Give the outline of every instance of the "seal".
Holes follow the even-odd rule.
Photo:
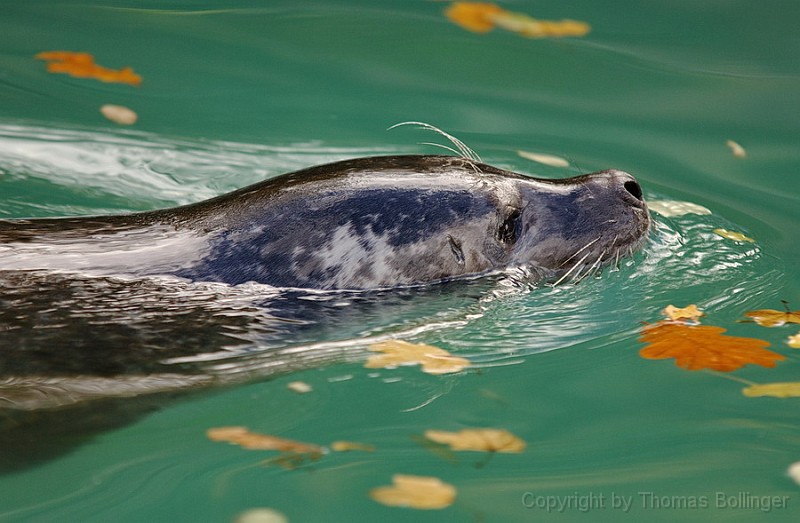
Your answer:
[[[220,282],[235,285],[253,281],[278,287],[322,289],[377,289],[430,284],[460,278],[470,278],[514,268],[555,281],[578,277],[638,250],[647,234],[651,222],[640,186],[631,175],[614,169],[558,180],[535,178],[493,167],[469,158],[434,155],[363,157],[291,172],[206,201],[169,209],[123,215],[19,220],[0,220],[0,270],[43,270],[75,271],[85,274],[134,276],[169,275],[196,281]]]

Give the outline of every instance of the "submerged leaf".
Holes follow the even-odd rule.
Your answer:
[[[758,325],[766,327],[779,327],[789,323],[800,323],[800,311],[780,311],[769,309],[762,310],[747,311],[744,315],[754,320]]]
[[[300,454],[308,454],[318,456],[324,454],[324,449],[318,445],[304,443],[269,435],[251,432],[246,427],[234,426],[230,427],[211,428],[207,432],[207,436],[213,441],[222,441],[237,445],[249,450],[275,450]]]
[[[800,382],[776,382],[778,383],[756,384],[747,387],[741,390],[745,396],[752,397],[770,396],[779,398],[796,397],[800,397]]]
[[[700,205],[690,202],[667,200],[649,200],[647,204],[649,210],[653,211],[665,217],[670,217],[681,216],[687,214],[708,215],[712,214],[710,210]]]
[[[509,453],[521,453],[525,448],[527,443],[505,429],[497,429],[485,428],[483,429],[463,429],[457,432],[452,432],[433,430],[427,430],[424,436],[428,439],[441,444],[449,445],[453,451],[483,451]]]
[[[660,322],[642,328],[639,340],[649,344],[639,352],[643,358],[650,359],[675,358],[678,366],[689,370],[710,369],[726,372],[735,370],[747,364],[755,364],[770,368],[775,366],[777,361],[785,359],[782,355],[766,350],[769,343],[763,340],[753,338],[735,337],[724,335],[725,329],[717,326],[692,325],[670,322]]]
[[[101,113],[109,120],[120,125],[133,125],[138,119],[137,113],[127,107],[113,104],[105,104],[100,109]]]
[[[790,465],[786,473],[800,486],[800,460]]]
[[[569,163],[566,159],[556,156],[547,154],[537,153],[519,150],[517,152],[520,157],[542,164],[554,167],[569,167]]]
[[[699,310],[695,304],[692,304],[683,308],[676,307],[670,304],[662,312],[672,321],[686,319],[692,321],[697,321],[705,314]]]
[[[47,61],[47,70],[51,73],[64,73],[79,78],[92,78],[105,82],[124,83],[136,86],[140,85],[142,81],[141,77],[128,66],[118,70],[111,69],[95,64],[93,55],[83,52],[61,51],[45,51],[37,54],[35,58]]]
[[[730,139],[726,141],[726,145],[730,148],[732,153],[734,157],[740,158],[744,158],[748,155],[745,150],[741,145],[734,141]]]
[[[454,501],[457,493],[455,487],[442,481],[435,477],[416,476],[397,474],[393,476],[393,485],[375,488],[370,491],[370,497],[374,500],[385,505],[421,509],[442,509],[451,505]]]
[[[431,374],[441,374],[459,372],[470,365],[469,360],[452,355],[443,349],[434,346],[422,344],[414,344],[400,340],[391,340],[371,345],[370,350],[374,352],[380,352],[380,354],[370,356],[364,366],[368,368],[392,368],[403,365],[421,364],[423,372]]]
[[[742,233],[721,228],[718,228],[713,230],[714,233],[724,238],[729,239],[734,241],[754,243],[755,240],[747,236]]]
[[[330,444],[331,450],[338,452],[361,451],[372,452],[376,449],[373,445],[365,444],[357,442],[345,441],[336,441]]]
[[[800,349],[800,333],[797,334],[792,336],[788,336],[787,343],[788,345],[793,348]]]

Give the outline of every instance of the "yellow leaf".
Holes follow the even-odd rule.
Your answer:
[[[556,156],[547,154],[537,153],[519,150],[517,152],[520,157],[542,164],[554,167],[569,167],[569,163],[566,159]]]
[[[800,486],[800,460],[790,465],[787,470],[787,474]]]
[[[385,505],[421,509],[442,509],[448,507],[454,502],[457,493],[455,487],[434,477],[417,476],[396,474],[393,478],[393,485],[374,488],[369,492],[372,499]]]
[[[100,109],[101,113],[109,120],[120,125],[133,125],[138,120],[138,115],[132,110],[124,106],[109,104],[105,104]]]
[[[330,444],[330,449],[337,452],[360,451],[372,452],[376,449],[372,445],[355,442],[345,441],[336,441]]]
[[[431,374],[441,374],[459,372],[470,365],[469,360],[452,355],[443,349],[434,346],[422,344],[414,344],[400,340],[391,340],[371,345],[370,351],[382,353],[370,356],[365,364],[365,368],[392,368],[403,365],[421,364],[423,372]]]
[[[766,327],[779,327],[784,325],[787,323],[800,323],[800,311],[780,311],[769,309],[757,310],[746,312],[745,316],[752,318],[758,325]]]
[[[797,333],[799,334],[793,336],[789,336],[787,342],[788,345],[793,348],[800,349],[800,333]]]
[[[572,20],[551,21],[545,20],[539,20],[520,13],[503,12],[493,14],[489,17],[497,26],[530,38],[567,37],[582,37],[589,33],[591,29],[588,23]]]
[[[207,436],[213,441],[227,442],[238,445],[249,450],[275,450],[300,454],[308,454],[319,456],[324,453],[324,449],[319,446],[311,444],[303,443],[274,436],[251,432],[245,427],[234,426],[230,427],[211,428],[207,432]]]
[[[727,140],[726,145],[730,148],[733,155],[738,158],[744,158],[748,155],[745,150],[741,145],[736,142],[732,140]]]
[[[433,430],[427,430],[424,435],[428,439],[443,444],[449,445],[452,450],[457,451],[465,450],[472,451],[484,451],[510,453],[521,453],[525,448],[527,443],[505,429],[496,429],[486,428],[484,429],[463,429],[458,432],[452,432]]]
[[[302,381],[293,381],[287,384],[287,388],[292,391],[299,394],[304,394],[313,391],[312,386]]]
[[[734,241],[755,243],[755,240],[739,232],[731,231],[723,228],[713,229],[714,233],[724,238],[729,239]]]
[[[676,320],[687,319],[693,321],[697,321],[705,314],[699,310],[695,304],[692,304],[683,308],[676,307],[670,304],[662,311],[669,319],[674,321]]]
[[[745,396],[752,397],[770,396],[779,398],[796,397],[800,397],[800,382],[779,382],[775,383],[761,384],[752,385],[741,390]]]

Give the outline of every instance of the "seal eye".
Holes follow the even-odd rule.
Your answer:
[[[519,209],[512,209],[507,216],[501,225],[498,231],[497,236],[500,241],[507,244],[512,244],[516,242],[518,234],[520,217],[521,214]]]

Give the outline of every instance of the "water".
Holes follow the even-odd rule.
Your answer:
[[[800,456],[795,400],[743,397],[742,384],[713,373],[682,371],[670,361],[642,360],[637,335],[642,321],[655,321],[664,305],[696,303],[731,334],[763,338],[788,358],[774,369],[748,366],[732,376],[757,382],[795,381],[798,359],[784,343],[792,328],[766,329],[739,321],[746,310],[798,305],[798,133],[800,126],[797,7],[789,2],[562,3],[518,2],[504,7],[547,19],[572,18],[589,22],[594,30],[584,39],[530,41],[509,33],[472,34],[446,21],[441,2],[375,3],[211,2],[2,3],[0,69],[0,212],[2,218],[106,213],[158,208],[199,200],[284,172],[343,158],[379,154],[432,152],[432,136],[407,128],[385,131],[396,122],[422,119],[464,139],[489,164],[555,178],[614,166],[637,175],[648,199],[683,200],[706,206],[713,214],[658,217],[649,245],[628,264],[576,285],[526,290],[491,282],[409,296],[380,296],[358,306],[345,298],[340,308],[352,314],[323,314],[315,329],[294,337],[277,328],[269,340],[308,364],[304,370],[142,403],[130,398],[97,407],[97,422],[80,437],[59,423],[41,430],[54,433],[37,462],[0,477],[0,521],[230,521],[250,507],[274,507],[293,521],[529,521],[535,519],[613,521],[645,517],[655,521],[794,521],[800,513],[800,488],[784,472]],[[207,428],[243,424],[253,430],[319,444],[348,439],[375,445],[375,452],[331,453],[291,471],[259,464],[273,453],[247,451],[206,439]],[[413,368],[375,371],[363,368],[364,340],[397,335],[446,348],[475,362],[477,369],[453,376],[428,376]],[[457,454],[454,461],[430,451],[414,439],[430,428],[456,430],[466,427],[505,427],[528,442],[524,454]],[[459,488],[454,506],[433,513],[384,507],[368,498],[369,489],[388,483],[393,473],[437,476]],[[132,66],[145,79],[139,88],[47,74],[34,54],[53,49],[87,50],[108,67]],[[255,343],[248,326],[269,320],[237,302],[246,289],[216,290],[226,304],[238,304],[245,345]],[[98,111],[105,102],[130,106],[141,118],[131,130],[107,122]],[[520,149],[568,157],[573,169],[541,166],[517,156]],[[786,506],[733,508],[730,497],[786,495]],[[719,227],[740,231],[757,240],[752,244],[727,241],[710,232]],[[313,385],[313,392],[300,396],[285,387],[296,379]],[[736,159],[724,144],[730,138],[744,145],[749,156]],[[271,361],[255,359],[250,369],[260,376]],[[546,501],[574,504],[547,513]],[[170,334],[192,331],[189,320]],[[213,328],[207,350],[218,348]]]

